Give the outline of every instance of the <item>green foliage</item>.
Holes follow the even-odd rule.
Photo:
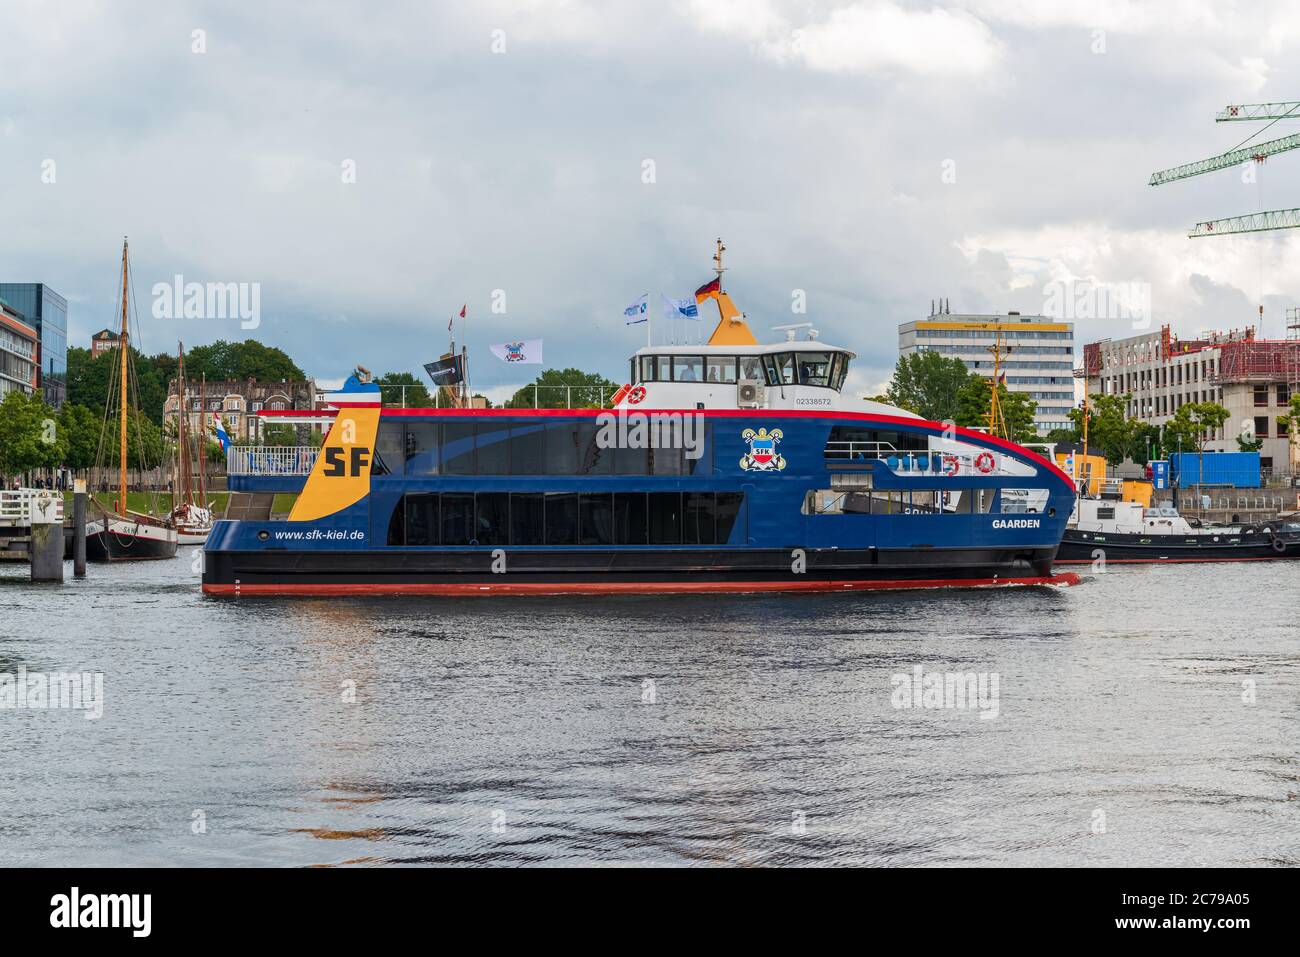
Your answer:
[[[381,387],[383,403],[387,406],[394,407],[427,408],[434,406],[434,400],[427,387],[415,376],[408,372],[388,372],[373,381]],[[406,386],[405,390],[395,386]]]
[[[1263,444],[1263,439],[1258,437],[1253,438],[1248,438],[1249,433],[1243,432],[1236,437],[1239,451],[1246,452],[1252,452],[1261,451]]]
[[[1179,451],[1203,452],[1207,436],[1213,436],[1229,417],[1229,411],[1221,405],[1212,402],[1184,404],[1178,408],[1173,417],[1164,427],[1164,447],[1166,452]]]
[[[287,354],[278,348],[268,346],[250,338],[239,344],[220,340],[212,344],[191,348],[186,355],[186,378],[195,382],[204,374],[208,380],[241,380],[255,378],[263,382],[277,382],[283,380],[305,380],[306,376]],[[175,375],[175,357],[171,357],[172,375]]]
[[[1287,430],[1289,440],[1293,443],[1300,439],[1300,391],[1289,396],[1289,414],[1279,415],[1277,420],[1280,425]]]
[[[619,386],[596,373],[585,373],[575,368],[561,370],[547,369],[531,384],[517,391],[514,396],[505,403],[505,408],[534,408],[534,386],[538,387],[536,391],[536,405],[541,408],[599,408],[607,405]]]
[[[61,464],[66,450],[64,437],[52,408],[45,403],[39,394],[27,395],[19,390],[7,392],[0,406],[0,476],[12,476],[35,469],[56,467]]]
[[[66,402],[61,409],[58,416],[59,426],[65,440],[65,457],[62,464],[72,469],[84,469],[94,466],[102,422],[101,415],[82,405]]]
[[[972,428],[987,428],[990,405],[990,379],[978,374],[968,373],[966,381],[958,392],[956,414],[953,418],[957,425]],[[1000,408],[1007,425],[1007,432],[1010,439],[1016,442],[1038,441],[1033,419],[1038,404],[1022,393],[1010,392],[1003,383],[997,385]]]
[[[888,388],[885,401],[934,421],[954,421],[958,413],[961,391],[967,386],[970,375],[964,362],[954,357],[945,357],[934,351],[926,350],[900,356]]]
[[[161,427],[146,417],[132,413],[128,416],[127,466],[134,469],[151,469],[159,466],[168,454]],[[117,420],[113,419],[103,431],[102,457],[97,464],[111,468],[118,463],[119,449],[119,429]]]

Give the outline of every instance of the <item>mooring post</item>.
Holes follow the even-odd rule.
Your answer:
[[[73,535],[73,559],[74,577],[84,577],[86,573],[86,543],[85,539],[86,525],[87,492],[85,479],[75,479],[74,483],[73,520],[74,524]]]
[[[56,498],[56,493],[45,489],[28,491],[28,512],[30,527],[29,552],[32,581],[64,581],[64,545],[61,498]]]

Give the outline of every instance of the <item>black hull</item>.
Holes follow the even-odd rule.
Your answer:
[[[1300,559],[1300,534],[1293,533],[1271,534],[1260,531],[1229,535],[1199,534],[1193,536],[1179,535],[1145,535],[1138,533],[1093,533],[1066,529],[1057,557],[1057,564],[1090,564],[1101,559],[1108,563],[1213,562]]]
[[[177,541],[174,529],[161,529],[157,527],[142,528],[130,523],[138,528],[139,534],[119,529],[88,531],[86,538],[86,557],[88,562],[146,561],[174,558],[177,553]]]
[[[607,592],[819,590],[859,587],[930,587],[1049,582],[1054,549],[884,550],[802,549],[802,559],[791,549],[663,549],[640,551],[589,549],[528,551],[504,549],[506,572],[492,573],[492,551],[410,551],[389,549],[382,551],[332,552],[295,552],[272,550],[253,552],[209,551],[204,556],[203,590],[215,594],[335,594],[401,592],[447,594],[486,592]]]

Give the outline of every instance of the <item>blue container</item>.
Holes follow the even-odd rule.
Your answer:
[[[1170,454],[1170,470],[1173,484],[1184,488],[1196,485],[1223,486],[1238,488],[1259,488],[1261,483],[1260,452],[1207,452],[1202,455],[1190,452]]]

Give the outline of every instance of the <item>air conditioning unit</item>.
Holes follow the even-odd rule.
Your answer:
[[[758,408],[762,406],[764,397],[763,388],[758,380],[742,380],[737,381],[737,405],[742,408]]]

